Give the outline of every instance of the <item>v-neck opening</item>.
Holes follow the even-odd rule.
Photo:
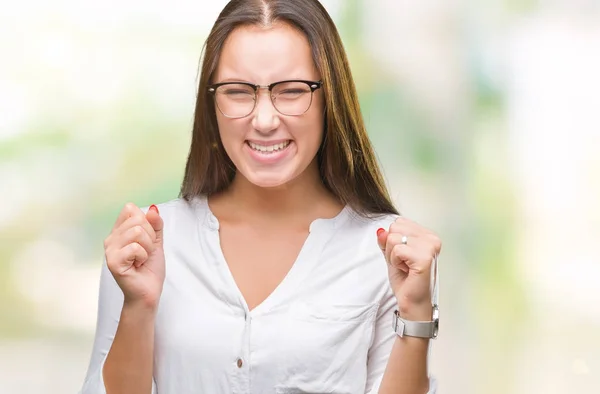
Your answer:
[[[235,279],[223,252],[219,230],[220,226],[219,221],[210,208],[206,197],[201,197],[199,202],[200,208],[204,211],[199,223],[201,227],[199,234],[208,238],[200,241],[205,247],[210,248],[214,259],[214,266],[227,287],[226,291],[235,293],[236,304],[244,309],[244,313],[253,316],[258,316],[267,312],[277,306],[279,302],[285,299],[284,294],[293,292],[299,287],[318,263],[321,252],[338,227],[349,217],[351,207],[345,206],[334,218],[317,218],[310,223],[308,235],[304,241],[290,269],[283,278],[264,300],[250,310],[246,300],[238,284]],[[226,302],[228,297],[223,293]]]

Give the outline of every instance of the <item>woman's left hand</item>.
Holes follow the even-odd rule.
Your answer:
[[[399,217],[390,227],[388,231],[381,229],[377,230],[378,245],[383,252],[388,265],[388,270],[391,287],[397,299],[399,311],[401,316],[408,319],[427,320],[431,319],[431,291],[430,287],[431,275],[431,266],[441,250],[441,240],[435,233],[403,217]]]

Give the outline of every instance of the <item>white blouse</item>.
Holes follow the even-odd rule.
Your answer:
[[[266,300],[250,311],[233,278],[220,248],[218,220],[209,209],[206,198],[198,198],[189,203],[179,198],[158,206],[164,221],[164,242],[166,265],[166,278],[155,321],[155,344],[153,382],[153,394],[222,394],[377,393],[396,334],[392,331],[392,315],[397,303],[390,287],[385,259],[377,244],[376,231],[379,227],[387,228],[396,219],[393,214],[374,219],[362,219],[347,206],[333,219],[316,219],[310,226],[310,232],[293,266],[285,278]],[[104,262],[101,275],[97,326],[91,360],[81,394],[105,394],[102,369],[117,328],[123,301],[123,294]],[[430,378],[430,393],[436,393],[436,381]]]

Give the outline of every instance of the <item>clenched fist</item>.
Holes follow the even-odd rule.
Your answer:
[[[391,287],[398,301],[399,309],[403,317],[410,318],[414,316],[413,320],[430,320],[432,296],[430,287],[432,275],[435,277],[436,272],[432,273],[432,269],[437,270],[437,258],[441,249],[441,240],[435,233],[404,217],[400,217],[390,226],[389,231],[380,228],[377,233],[377,240],[388,264],[388,270]]]
[[[152,205],[146,214],[134,204],[128,202],[120,213],[116,222],[111,232],[104,242],[106,260],[109,269],[124,294],[124,303],[129,304],[136,304],[155,309],[158,305],[165,277],[165,261],[163,245],[163,221],[156,206]]]

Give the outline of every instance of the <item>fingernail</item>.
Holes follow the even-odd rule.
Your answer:
[[[149,209],[153,209],[158,215],[159,211],[156,205],[155,206],[154,204],[150,206]]]
[[[377,230],[377,236],[380,236],[385,230],[386,229],[380,228]]]

